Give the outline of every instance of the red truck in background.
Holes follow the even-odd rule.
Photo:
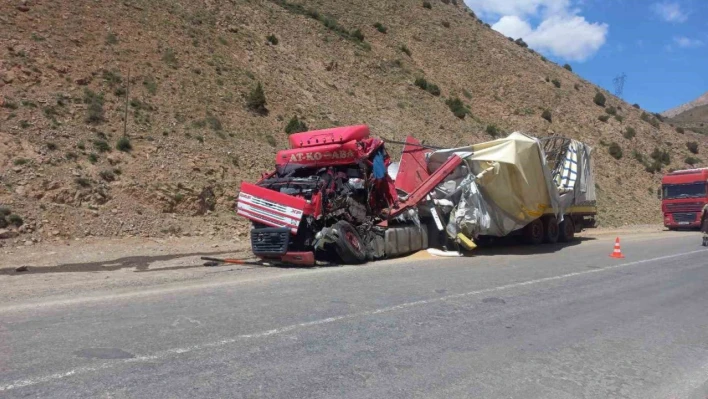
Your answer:
[[[660,193],[662,201],[662,209],[664,221],[664,226],[671,230],[675,230],[685,228],[699,228],[701,220],[701,211],[708,201],[708,168],[697,169],[681,170],[666,174],[662,179],[662,185]]]

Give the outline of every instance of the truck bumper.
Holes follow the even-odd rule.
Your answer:
[[[664,226],[671,229],[688,228],[699,228],[701,221],[701,212],[682,212],[678,213],[664,213]]]
[[[261,259],[296,265],[311,266],[315,265],[315,257],[313,251],[293,251],[289,249],[290,241],[290,228],[256,228],[251,230],[251,246],[253,253]]]
[[[266,261],[275,261],[281,263],[304,266],[315,266],[315,257],[313,252],[288,252],[282,255],[270,255],[272,256],[264,255],[256,255],[260,258]]]
[[[251,247],[254,254],[258,256],[279,256],[288,252],[290,237],[290,228],[274,228],[255,228],[251,230]]]

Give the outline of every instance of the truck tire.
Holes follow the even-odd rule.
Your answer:
[[[575,226],[572,218],[566,215],[563,220],[559,225],[559,242],[569,242],[574,239],[575,231]]]
[[[340,221],[331,227],[335,230],[337,238],[335,242],[333,243],[337,254],[344,264],[360,264],[365,262],[367,257],[366,255],[365,246],[355,228],[349,223],[345,221]]]
[[[542,243],[544,239],[544,228],[543,223],[541,219],[537,219],[527,224],[523,229],[523,238],[525,243],[532,245],[538,245]]]
[[[543,241],[546,243],[554,244],[558,242],[559,238],[559,225],[555,216],[547,216],[542,219],[543,221],[544,233],[544,237]]]

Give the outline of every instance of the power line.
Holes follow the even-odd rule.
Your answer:
[[[627,76],[623,71],[621,74],[616,76],[613,80],[614,90],[615,88],[614,94],[618,97],[622,98],[623,96],[623,91],[625,82],[627,78]]]

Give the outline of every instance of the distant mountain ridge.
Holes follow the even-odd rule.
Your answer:
[[[708,104],[689,109],[668,120],[672,125],[688,130],[705,135],[708,135]]]
[[[662,115],[666,117],[672,118],[682,113],[697,107],[705,105],[708,105],[708,92],[707,92],[692,101],[689,102],[663,112]]]

